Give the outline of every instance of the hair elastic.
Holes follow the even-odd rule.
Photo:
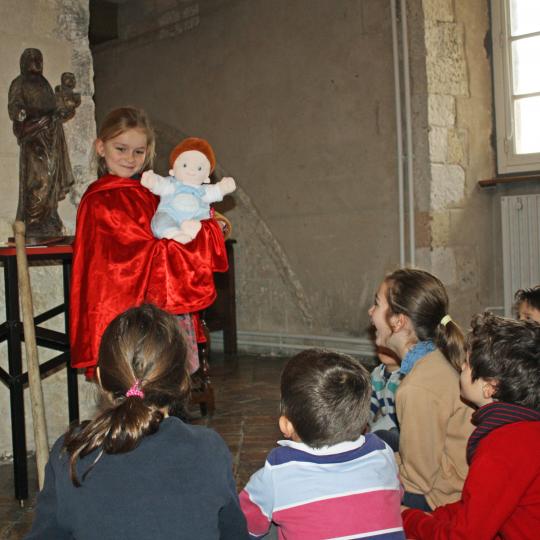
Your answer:
[[[440,324],[446,327],[446,325],[453,319],[450,317],[451,316],[447,314],[441,319]]]
[[[137,397],[143,399],[144,397],[144,393],[141,389],[140,386],[140,382],[137,378],[135,382],[126,393],[126,397]]]

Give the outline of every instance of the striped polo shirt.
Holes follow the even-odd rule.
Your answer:
[[[326,539],[338,540],[370,538],[376,540],[404,540],[400,508],[402,492],[393,452],[386,444],[373,434],[368,434],[356,440],[318,449],[312,448],[304,444],[290,441],[278,441],[279,447],[272,450],[268,456],[264,467],[254,474],[240,495],[241,506],[246,517],[251,538],[262,538],[267,532],[272,521],[277,525],[279,539],[309,540]]]

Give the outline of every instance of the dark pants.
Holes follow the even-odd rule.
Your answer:
[[[393,428],[389,430],[378,430],[373,433],[387,443],[394,452],[399,452],[399,443],[400,433],[398,428]]]
[[[424,511],[431,512],[432,510],[423,494],[418,494],[409,492],[405,492],[402,500],[402,504],[410,508],[418,509]]]

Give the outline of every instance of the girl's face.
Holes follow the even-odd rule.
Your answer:
[[[386,282],[383,282],[376,293],[374,303],[368,311],[371,321],[371,322],[375,329],[375,344],[379,347],[390,347],[388,342],[393,332],[387,321],[388,304],[387,299],[387,286]]]
[[[147,138],[146,134],[143,130],[134,128],[123,132],[113,138],[103,141],[99,139],[96,142],[96,153],[105,160],[106,166],[110,174],[121,177],[128,178],[140,172],[145,162],[147,151]]]

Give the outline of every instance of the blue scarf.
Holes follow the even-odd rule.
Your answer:
[[[412,369],[417,361],[424,357],[426,355],[436,350],[436,347],[432,340],[427,340],[425,341],[420,341],[413,346],[407,353],[401,363],[400,372],[404,375],[408,374]]]

